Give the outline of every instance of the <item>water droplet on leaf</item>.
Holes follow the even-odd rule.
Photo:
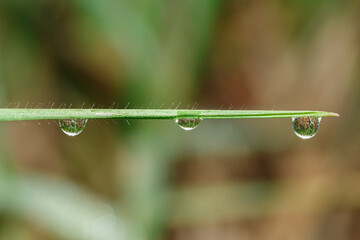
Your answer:
[[[321,119],[321,117],[309,116],[305,117],[293,117],[292,120],[292,127],[294,131],[297,136],[303,139],[309,139],[315,136],[320,127]]]
[[[200,118],[182,118],[180,119],[176,119],[175,122],[183,129],[187,131],[195,129],[202,121],[202,119]]]
[[[80,134],[84,129],[88,120],[86,119],[61,119],[63,120],[59,120],[59,124],[62,131],[69,136],[75,136]]]

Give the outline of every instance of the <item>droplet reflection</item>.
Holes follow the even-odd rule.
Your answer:
[[[202,121],[202,119],[200,118],[179,118],[181,119],[176,119],[175,122],[183,129],[187,131],[195,129]]]
[[[76,136],[80,134],[84,129],[88,120],[86,119],[61,119],[63,120],[59,120],[59,125],[62,131],[69,136]]]
[[[305,117],[293,117],[292,120],[292,127],[295,134],[299,137],[303,139],[309,139],[315,136],[318,131],[320,127],[321,119],[321,117],[309,116]]]

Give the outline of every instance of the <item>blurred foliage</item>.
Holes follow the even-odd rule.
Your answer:
[[[181,103],[180,108],[293,109],[314,109],[340,112],[341,119],[325,119],[316,138],[306,141],[298,139],[291,131],[291,122],[287,119],[227,121],[205,121],[193,132],[184,132],[170,121],[90,121],[82,134],[74,139],[63,135],[56,122],[1,123],[0,140],[0,239],[207,239],[360,239],[359,172],[360,117],[359,110],[359,2],[354,0],[259,1],[239,0],[184,0],[180,1],[150,0],[83,0],[67,1],[45,0],[0,0],[0,98],[2,107],[68,107],[85,106],[131,108],[173,108]]]

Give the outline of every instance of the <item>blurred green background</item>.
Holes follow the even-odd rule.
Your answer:
[[[237,109],[320,110],[339,112],[341,118],[324,118],[318,136],[310,140],[301,140],[291,131],[291,119],[248,120],[206,120],[194,131],[184,132],[171,121],[90,121],[82,134],[73,138],[64,135],[55,121],[0,123],[0,239],[40,239],[109,239],[230,240],[237,239],[285,240],[360,239],[360,104],[359,60],[360,2],[355,0],[252,0],[64,0],[0,0],[0,107],[60,107],[95,106],[101,108],[174,108],[180,103],[180,108]]]

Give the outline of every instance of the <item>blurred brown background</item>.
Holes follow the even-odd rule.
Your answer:
[[[354,0],[221,0],[118,0],[80,0],[68,1],[46,0],[0,0],[0,107],[28,107],[39,108],[92,106],[100,108],[174,108],[181,103],[180,108],[236,109],[319,110],[338,112],[341,118],[324,118],[318,136],[309,140],[298,139],[292,131],[290,119],[246,120],[206,120],[194,131],[184,132],[171,121],[90,121],[82,134],[73,138],[62,133],[56,121],[0,123],[0,239],[108,239],[231,240],[235,239],[288,240],[347,240],[360,239],[360,115],[358,110],[360,101],[359,63],[360,3]]]

